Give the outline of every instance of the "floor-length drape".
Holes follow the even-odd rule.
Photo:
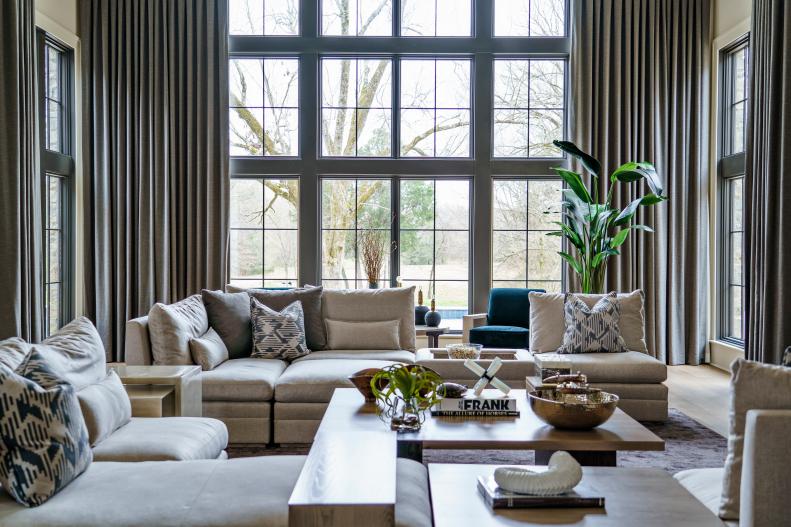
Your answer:
[[[37,341],[42,337],[43,323],[43,289],[41,195],[41,182],[37,117],[36,41],[33,0],[5,0],[0,3],[0,290],[5,294],[0,306],[0,339],[17,335],[29,341]]]
[[[86,222],[86,310],[95,320],[111,356],[122,360],[125,321],[147,312],[155,301],[173,302],[205,288],[221,288],[225,282],[228,235],[227,220],[229,192],[228,170],[227,79],[227,2],[211,0],[82,0],[80,9],[83,67],[85,171],[87,175],[85,202]]]
[[[572,50],[570,60],[572,96],[571,140],[600,159],[607,174],[626,161],[646,161],[654,163],[665,186],[669,202],[639,211],[638,220],[655,228],[655,234],[634,233],[622,248],[622,254],[610,259],[606,280],[607,290],[630,291],[639,287],[646,292],[647,347],[654,356],[671,364],[698,364],[703,358],[707,338],[708,168],[709,85],[710,69],[710,3],[706,0],[577,0],[573,4]],[[622,184],[615,194],[614,205],[624,207],[641,193]],[[601,177],[600,184],[604,188],[608,180]]]
[[[785,347],[791,346],[791,244],[791,192],[791,4],[775,0],[754,0],[750,41],[750,113],[746,137],[745,218],[746,334],[745,347],[748,358],[764,362],[779,364]]]

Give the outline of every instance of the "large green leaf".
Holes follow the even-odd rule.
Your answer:
[[[620,252],[614,249],[607,249],[603,251],[596,254],[591,263],[592,267],[597,267],[603,262],[610,256],[620,254]]]
[[[663,196],[650,193],[645,195],[642,199],[641,204],[646,205],[654,205],[662,202],[668,200],[667,196]]]
[[[553,223],[560,226],[562,232],[569,240],[575,247],[579,248],[583,247],[582,235],[574,230],[572,227],[562,222],[555,221],[551,223]]]
[[[613,222],[613,225],[619,226],[629,222],[634,215],[636,211],[642,200],[642,198],[638,198],[630,202],[620,213]]]
[[[658,175],[655,168],[652,164],[645,162],[630,162],[622,165],[610,175],[611,182],[619,181],[626,182],[632,182],[644,179],[653,193],[660,197],[663,193],[663,184]]]
[[[598,177],[601,171],[601,165],[599,161],[590,155],[580,150],[573,142],[554,140],[553,144],[563,151],[580,160],[580,161],[585,168],[595,176]]]
[[[630,231],[629,227],[619,231],[612,239],[610,245],[613,249],[621,246],[625,241]]]
[[[558,253],[564,260],[568,262],[571,267],[579,274],[582,274],[582,267],[580,263],[569,254],[562,251]]]
[[[571,190],[573,190],[577,197],[584,202],[588,204],[592,203],[592,199],[579,174],[560,167],[554,167],[553,170],[558,173]]]

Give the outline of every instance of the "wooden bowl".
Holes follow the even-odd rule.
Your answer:
[[[619,399],[616,395],[600,391],[590,391],[586,393],[562,393],[552,388],[548,389],[542,388],[528,393],[529,404],[534,412],[542,421],[557,428],[566,429],[592,429],[604,423],[611,417],[615,410]]]
[[[371,386],[371,382],[375,374],[381,370],[378,368],[367,368],[357,372],[348,377],[348,378],[361,393],[364,397],[366,402],[374,402],[375,398]]]

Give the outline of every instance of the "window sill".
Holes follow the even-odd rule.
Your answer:
[[[744,358],[744,348],[729,342],[718,340],[709,340],[710,361],[711,365],[727,371],[730,371],[730,364],[737,358]]]

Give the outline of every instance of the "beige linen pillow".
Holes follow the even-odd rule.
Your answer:
[[[87,386],[77,392],[79,403],[88,431],[90,445],[94,446],[105,439],[118,429],[131,421],[131,403],[124,387],[115,371],[110,371],[102,382]]]
[[[192,338],[189,342],[192,357],[195,364],[200,365],[203,371],[208,371],[213,369],[222,363],[229,359],[229,352],[221,337],[213,328],[209,328],[205,334],[198,338]]]
[[[754,409],[791,409],[791,369],[781,366],[769,365],[737,358],[731,365],[730,418],[728,446],[719,516],[725,520],[739,520],[740,484],[742,469],[745,425],[747,411]]]
[[[200,295],[196,294],[176,303],[168,305],[157,303],[151,308],[148,319],[153,361],[155,365],[193,365],[189,343],[190,339],[202,336],[208,329],[208,315]]]
[[[31,345],[27,343],[22,339],[18,337],[13,337],[0,341],[0,364],[7,366],[9,369],[14,370],[20,366],[30,351]]]
[[[564,317],[564,293],[549,293],[529,292],[530,312],[530,351],[535,353],[554,352],[561,347],[565,330]],[[620,313],[619,328],[627,350],[647,353],[645,334],[644,295],[642,290],[636,290],[630,293],[618,293],[617,298],[620,305]],[[576,294],[590,309],[606,295],[602,294]]]
[[[400,350],[399,330],[401,321],[395,320],[368,322],[352,322],[327,319],[325,322],[328,336],[328,348],[334,350]]]

